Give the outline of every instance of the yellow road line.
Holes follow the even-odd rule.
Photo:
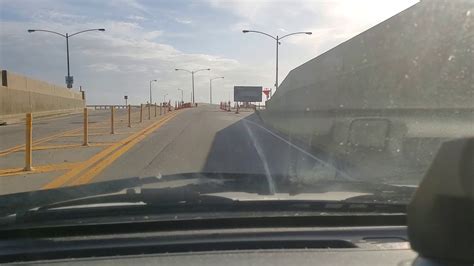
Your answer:
[[[90,133],[87,135],[91,136],[95,136],[112,135],[123,135],[130,134],[130,132],[116,132],[113,134],[112,134],[109,132],[98,132],[96,133]],[[81,136],[82,138],[83,134],[81,133],[79,134],[67,134],[60,137],[76,137]]]
[[[117,142],[105,142],[101,143],[89,143],[89,145],[88,146],[84,146],[81,144],[72,144],[54,145],[34,146],[33,149],[33,151],[44,150],[55,149],[74,148],[98,147],[107,146],[111,145]],[[15,151],[17,152],[24,151],[24,147],[22,148]]]
[[[82,145],[84,144],[71,144],[57,145],[53,145],[37,146],[32,149],[34,150],[43,150],[54,149],[73,148],[80,148],[93,147],[97,147],[108,146],[113,144],[113,142],[109,143],[89,143],[89,145],[87,146]]]
[[[58,164],[51,164],[39,166],[35,166],[32,171],[24,171],[24,168],[16,168],[4,169],[0,169],[0,177],[7,176],[26,174],[34,174],[47,172],[72,169],[80,164],[81,163],[62,163]]]
[[[57,134],[39,139],[35,141],[33,141],[33,145],[35,145],[46,142],[53,139],[61,136],[65,134],[72,133],[79,130],[80,129],[74,129],[72,130],[71,130]],[[25,148],[25,145],[19,145],[12,147],[2,151],[0,151],[0,156],[4,156],[17,151],[21,150]]]
[[[84,173],[80,175],[81,176],[70,184],[73,185],[77,185],[86,184],[90,182],[90,181],[107,167],[111,164],[122,155],[133,147],[142,140],[146,138],[148,135],[152,133],[174,117],[176,115],[172,115],[166,120],[161,122],[131,141],[127,143],[120,148],[115,152],[101,161],[91,168]]]
[[[138,137],[145,132],[153,128],[158,124],[161,124],[165,119],[167,122],[169,116],[164,116],[163,118],[157,121],[151,125],[119,142],[116,143],[108,147],[100,152],[96,154],[86,161],[74,168],[70,171],[63,175],[57,178],[51,182],[45,185],[42,189],[48,189],[55,188],[59,187],[63,185],[71,179],[86,169],[90,167],[113,152],[134,139]]]
[[[38,139],[33,141],[33,145],[35,145],[46,142],[53,139],[58,138],[64,135],[78,132],[83,129],[81,128],[83,127],[79,128],[78,128],[70,130],[53,135]],[[3,156],[7,155],[11,153],[16,152],[22,149],[24,149],[25,145],[19,145],[0,151],[0,157]],[[110,122],[107,120],[103,121],[101,121],[96,123],[95,125],[99,125]]]

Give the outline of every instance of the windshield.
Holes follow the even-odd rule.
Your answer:
[[[97,197],[93,203],[104,203],[104,194],[126,194],[127,189],[152,187],[160,191],[119,200],[108,196],[107,203],[134,202],[159,204],[158,198],[172,207],[186,201],[204,205],[218,202],[255,202],[256,206],[264,201],[349,202],[406,205],[429,168],[441,144],[447,140],[474,136],[474,82],[473,78],[474,10],[472,1],[467,0],[303,1],[145,1],[29,1],[1,0],[0,5],[1,38],[0,137],[0,216],[36,208],[71,207],[63,202]],[[91,204],[87,201],[79,201],[84,207]],[[17,194],[24,192],[44,192],[50,193]]]

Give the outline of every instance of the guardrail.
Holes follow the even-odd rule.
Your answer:
[[[175,102],[174,105],[170,102],[166,103],[154,104],[128,105],[107,105],[103,104],[97,105],[88,105],[83,109],[82,134],[82,142],[81,146],[90,146],[89,141],[89,109],[93,108],[96,110],[110,110],[110,118],[100,122],[110,126],[110,130],[108,134],[117,134],[116,129],[119,124],[116,125],[117,121],[122,119],[122,120],[126,121],[125,127],[132,128],[132,108],[136,108],[139,109],[139,117],[135,118],[137,123],[143,123],[146,117],[149,121],[153,117],[166,114],[166,113],[181,109],[194,107],[191,103]],[[29,172],[34,171],[33,160],[33,151],[36,144],[33,141],[33,121],[34,113],[27,113],[25,123],[25,143],[24,147],[25,155],[25,165],[23,169],[24,172]],[[116,109],[127,109],[123,118],[116,117],[115,113]],[[13,151],[20,150],[21,146],[15,147],[8,149]],[[76,131],[80,132],[80,128]]]
[[[130,106],[134,108],[140,108],[140,105],[87,105],[86,107],[89,108],[94,108],[94,110],[104,110],[111,109],[112,107],[116,109],[126,109]]]
[[[231,111],[231,109],[235,109],[237,114],[241,111],[251,111],[262,110],[266,109],[266,105],[264,103],[263,105],[259,103],[260,104],[244,104],[234,103],[232,107],[232,103],[229,101],[227,102],[220,102],[220,109],[224,111]]]
[[[82,142],[81,146],[90,146],[89,141],[89,114],[88,109],[93,108],[96,110],[110,110],[110,122],[106,120],[99,123],[110,124],[110,130],[108,134],[112,135],[117,134],[116,129],[116,121],[115,109],[126,109],[126,113],[124,118],[122,119],[126,121],[125,127],[132,128],[132,108],[139,108],[139,118],[136,118],[138,123],[144,122],[144,111],[146,111],[146,116],[149,121],[152,116],[157,117],[158,113],[162,115],[175,110],[186,108],[191,108],[193,104],[189,103],[175,102],[174,105],[171,102],[156,104],[126,105],[87,105],[83,110],[83,115]],[[37,144],[33,142],[33,113],[27,113],[26,116],[25,144],[24,148],[25,152],[25,165],[22,171],[29,172],[34,171],[33,162],[33,146]]]

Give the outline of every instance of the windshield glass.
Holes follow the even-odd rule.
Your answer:
[[[474,64],[474,3],[468,0],[306,1],[186,1],[65,1],[1,0],[0,5],[1,38],[0,137],[0,214],[6,215],[38,207],[65,206],[63,202],[95,196],[95,203],[101,203],[104,194],[123,193],[127,189],[159,188],[144,198],[123,199],[117,202],[137,201],[156,204],[155,198],[172,205],[188,201],[201,204],[232,201],[299,201],[356,202],[406,205],[429,168],[441,144],[447,140],[474,136]],[[51,193],[23,194],[16,193],[47,191]]]

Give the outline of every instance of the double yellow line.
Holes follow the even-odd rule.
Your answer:
[[[79,132],[80,129],[74,129],[72,130],[71,130],[63,132],[53,135],[39,139],[33,142],[34,146],[35,145],[49,141],[62,136],[66,134],[70,134],[74,133]],[[0,156],[4,156],[9,154],[15,152],[19,151],[25,148],[25,145],[18,145],[13,147],[0,151]]]
[[[45,185],[42,189],[50,189],[62,186],[69,182],[70,185],[74,185],[85,184],[91,181],[96,176],[112,163],[123,154],[150,134],[180,113],[182,111],[178,111],[169,114],[161,119],[140,131],[135,133],[127,138],[108,147],[81,164],[73,168],[68,172]]]
[[[80,133],[82,129],[82,127],[78,128],[77,128],[59,133],[35,140],[33,143],[34,146],[43,143],[65,136],[83,136]],[[24,144],[20,145],[19,145],[9,148],[0,151],[0,157],[5,156],[18,151],[24,150],[25,146]],[[94,126],[90,127],[90,129],[94,129],[99,126],[110,122],[107,121],[100,121]],[[122,116],[117,119],[125,119],[126,117],[127,116]],[[111,128],[109,127],[103,127],[106,128]]]
[[[78,165],[80,163],[61,163],[59,164],[44,165],[36,166],[35,167],[34,171],[29,172],[25,172],[23,167],[18,168],[4,169],[0,169],[0,177],[7,176],[22,174],[39,173],[44,173],[53,171],[66,170],[70,169]]]

